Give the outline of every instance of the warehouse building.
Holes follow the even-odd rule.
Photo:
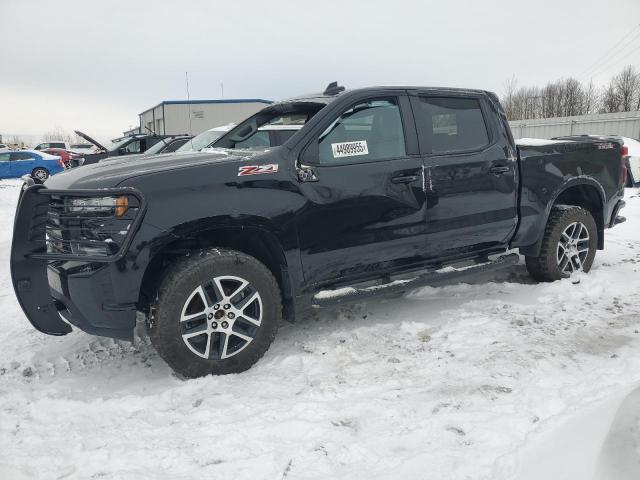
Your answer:
[[[139,114],[140,132],[146,133],[150,130],[158,134],[166,135],[187,134],[195,135],[211,128],[228,124],[240,122],[273,102],[267,100],[259,99],[221,99],[217,100],[165,101]]]

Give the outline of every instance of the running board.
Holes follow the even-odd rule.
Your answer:
[[[490,272],[518,264],[519,260],[519,254],[511,253],[487,262],[460,268],[447,267],[420,275],[412,279],[398,280],[382,285],[376,285],[363,288],[346,287],[334,290],[326,290],[316,293],[312,299],[312,305],[315,309],[360,301],[374,296],[398,293],[426,286],[439,286],[451,283],[460,278],[476,274]]]

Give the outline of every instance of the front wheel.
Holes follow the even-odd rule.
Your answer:
[[[48,170],[39,166],[32,171],[32,175],[31,175],[34,180],[39,183],[44,183],[44,181],[46,181],[50,174]]]
[[[594,220],[590,212],[580,207],[564,205],[558,205],[553,207],[546,226],[539,257],[525,257],[527,270],[535,280],[548,282],[566,278],[577,272],[588,272],[593,264],[597,247],[597,228]]]
[[[179,261],[166,273],[158,292],[157,299],[152,308],[149,330],[150,339],[159,354],[173,370],[185,377],[193,378],[211,374],[238,373],[248,369],[264,355],[275,337],[281,318],[281,296],[278,284],[270,271],[259,260],[240,252],[217,248],[195,253]]]

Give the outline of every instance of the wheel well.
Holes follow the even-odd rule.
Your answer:
[[[603,200],[600,193],[597,188],[591,185],[582,184],[570,187],[563,191],[554,201],[554,205],[572,205],[582,207],[591,213],[595,221],[598,232],[598,249],[604,249],[604,219]]]
[[[237,226],[239,227],[224,227],[198,232],[176,240],[166,245],[152,257],[143,276],[139,299],[139,307],[142,311],[146,311],[156,295],[157,290],[163,278],[162,272],[172,263],[190,253],[204,248],[217,247],[227,248],[243,252],[255,258],[264,264],[272,273],[278,282],[283,298],[283,317],[287,320],[293,321],[293,303],[286,259],[282,248],[275,235],[268,231],[257,227]]]

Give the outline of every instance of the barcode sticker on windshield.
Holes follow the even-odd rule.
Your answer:
[[[331,144],[333,154],[334,158],[353,156],[363,155],[367,155],[369,153],[368,150],[367,141],[363,140],[364,141],[359,141],[336,143]]]

